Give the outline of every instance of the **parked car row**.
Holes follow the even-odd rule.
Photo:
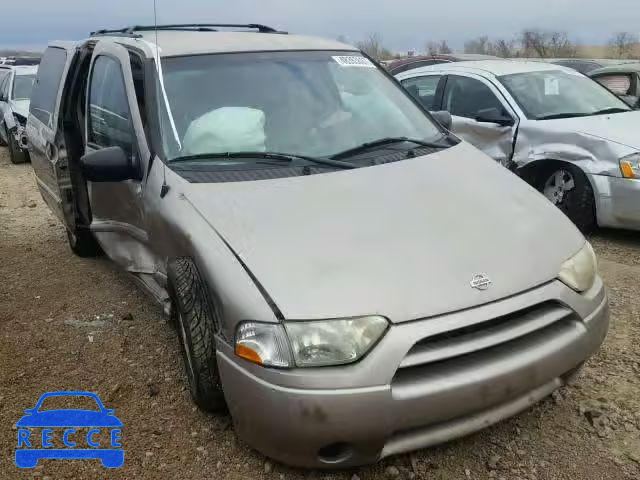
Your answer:
[[[0,65],[0,145],[8,146],[11,163],[22,163],[29,160],[28,145],[25,129],[29,110],[29,104],[32,90],[37,71],[37,66],[12,66]]]

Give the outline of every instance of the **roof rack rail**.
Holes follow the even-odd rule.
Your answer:
[[[165,25],[136,25],[119,29],[115,29],[111,30],[105,29],[98,30],[90,33],[90,36],[111,35],[117,35],[135,37],[142,36],[136,32],[162,30],[175,30],[213,32],[218,28],[243,28],[256,30],[260,33],[270,33],[285,34],[287,33],[265,25],[259,24],[167,24]]]

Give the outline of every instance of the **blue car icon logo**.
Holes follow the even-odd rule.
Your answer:
[[[18,432],[18,447],[15,452],[15,464],[21,468],[34,468],[40,459],[100,459],[105,468],[120,468],[124,461],[124,452],[121,445],[121,429],[123,424],[114,414],[114,410],[105,408],[97,395],[90,392],[60,391],[46,393],[41,396],[34,408],[25,410],[26,415],[17,422]],[[41,406],[44,400],[51,397],[88,397],[94,400],[97,406],[96,410],[72,409],[41,410]],[[62,445],[54,444],[54,428],[57,435],[61,433]],[[86,444],[90,448],[81,448]]]

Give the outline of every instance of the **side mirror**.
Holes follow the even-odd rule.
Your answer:
[[[444,110],[440,111],[436,111],[430,112],[434,119],[438,121],[446,130],[451,130],[452,126],[452,115],[447,111]]]
[[[493,106],[492,108],[484,109],[478,111],[475,118],[476,121],[482,123],[493,123],[497,124],[501,126],[513,126],[515,122],[511,117],[504,114],[498,109]]]
[[[93,182],[117,182],[136,178],[137,172],[132,160],[121,147],[116,146],[101,149],[86,154],[80,159],[81,169],[86,179]]]

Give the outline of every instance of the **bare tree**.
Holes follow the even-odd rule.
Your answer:
[[[503,39],[490,40],[488,36],[481,36],[465,42],[464,53],[477,54],[492,55],[505,58],[509,58],[515,56],[515,41]]]
[[[569,38],[567,32],[561,31],[544,31],[536,29],[526,29],[521,32],[520,42],[525,56],[537,56],[542,58],[563,57],[574,57],[578,54],[576,46]]]
[[[498,39],[489,44],[488,50],[488,54],[503,58],[511,58],[516,56],[516,43],[514,40]]]
[[[439,41],[441,42],[430,41],[425,44],[425,50],[429,55],[444,54],[448,54],[452,53],[452,49],[449,46],[446,40]]]
[[[474,39],[465,42],[464,47],[464,53],[473,54],[488,54],[489,39],[488,36],[481,36]]]
[[[617,32],[610,40],[608,44],[610,54],[616,58],[632,58],[634,46],[640,41],[637,36],[628,32]]]
[[[391,51],[385,48],[382,44],[382,36],[378,33],[373,33],[368,35],[366,39],[357,43],[357,47],[368,55],[372,57],[377,60],[383,60],[393,58],[393,55]]]
[[[440,43],[439,48],[439,53],[442,54],[450,54],[452,53],[452,49],[449,46],[446,40],[442,40]]]

